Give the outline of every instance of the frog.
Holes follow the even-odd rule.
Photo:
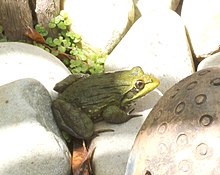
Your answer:
[[[133,109],[131,109],[132,106],[137,100],[156,88],[160,84],[160,80],[153,75],[144,73],[144,72],[140,66],[136,66],[128,70],[122,70],[113,72],[92,74],[92,75],[77,73],[79,74],[71,74],[55,85],[54,89],[58,94],[57,98],[52,103],[52,110],[58,127],[63,131],[78,139],[89,139],[95,134],[94,127],[95,123],[102,121],[115,124],[120,124],[126,122],[132,118],[139,116],[139,115],[132,114]]]

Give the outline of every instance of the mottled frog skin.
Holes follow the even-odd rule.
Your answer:
[[[92,137],[94,133],[94,122],[102,120],[111,123],[123,123],[138,115],[132,115],[126,111],[134,101],[151,91],[159,85],[160,81],[152,75],[144,73],[141,67],[134,67],[130,70],[126,70],[109,73],[105,73],[89,75],[81,74],[74,74],[69,76],[55,85],[54,90],[59,93],[57,99],[53,101],[52,106],[53,113],[59,127],[74,137],[82,139],[88,139]]]

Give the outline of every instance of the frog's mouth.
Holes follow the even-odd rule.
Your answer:
[[[130,103],[130,102],[135,100],[144,96],[148,93],[150,92],[157,87],[160,83],[159,79],[157,79],[152,76],[153,78],[148,81],[145,82],[140,80],[136,81],[135,86],[130,90],[126,93],[125,94],[123,100],[122,98],[122,103],[127,104],[125,103]]]

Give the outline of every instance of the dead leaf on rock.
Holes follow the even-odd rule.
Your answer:
[[[82,140],[80,144],[79,142],[81,141],[77,142],[74,142],[74,145],[72,157],[72,169],[73,175],[91,175],[92,172],[91,167],[91,158],[94,152],[95,148],[89,148],[89,150],[86,148],[84,140],[83,142]]]

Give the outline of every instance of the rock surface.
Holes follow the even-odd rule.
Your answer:
[[[70,171],[70,154],[63,140],[62,140],[58,129],[53,118],[50,105],[51,105],[51,99],[47,90],[44,88],[42,84],[35,80],[31,79],[22,79],[0,87],[0,138],[1,142],[0,149],[0,175],[30,175],[28,174],[36,175],[69,175]]]
[[[184,21],[187,30],[192,44],[192,46],[196,56],[200,59],[207,56],[205,55],[216,50],[219,48],[220,22],[220,1],[218,0],[202,0],[204,1],[196,0],[184,0],[183,3],[181,16]]]
[[[213,55],[208,57],[200,62],[198,66],[197,70],[200,70],[212,67],[220,67],[220,53],[217,53]]]
[[[178,175],[183,174],[198,175],[210,175],[219,174],[219,164],[220,154],[219,150],[220,144],[220,132],[219,128],[220,122],[220,110],[219,106],[220,100],[220,68],[209,68],[197,72],[181,81],[168,90],[151,111],[148,117],[145,121],[137,137],[130,156],[127,167],[126,175],[131,175],[144,174],[151,175],[155,174]]]
[[[194,72],[194,66],[191,53],[186,35],[184,26],[180,18],[176,13],[171,10],[166,9],[159,12],[152,13],[147,15],[144,15],[140,18],[136,22],[122,40],[108,57],[105,64],[105,70],[108,71],[122,69],[124,69],[138,65],[142,67],[146,73],[147,72],[152,73],[161,80],[161,84],[158,88],[162,93],[169,89],[172,85]]]
[[[55,84],[63,79],[70,74],[69,70],[65,67],[63,63],[54,56],[40,48],[29,44],[14,42],[4,42],[0,44],[0,74],[2,75],[0,81],[0,85],[2,85],[19,79],[26,78],[32,78],[36,79],[42,83],[47,89],[52,97],[53,99],[57,94],[52,90]]]
[[[73,21],[71,28],[74,31],[82,35],[83,40],[93,46],[93,47],[101,49],[104,53],[110,53],[113,49],[118,43],[127,31],[134,21],[135,15],[134,6],[132,0],[119,0],[121,1],[113,0],[104,1],[102,0],[64,0],[64,10],[67,11],[70,17]]]
[[[135,110],[132,112],[135,114],[142,114],[141,117],[134,118],[122,124],[110,124],[103,122],[96,124],[96,130],[105,129],[113,129],[115,132],[104,132],[94,139],[92,143],[92,147],[96,147],[93,158],[93,166],[96,175],[124,175],[128,158],[137,133],[146,117],[152,108],[162,95],[157,89],[153,91],[137,101],[136,105],[134,105]]]
[[[151,12],[157,10],[166,9],[170,9],[175,11],[177,8],[180,2],[180,0],[137,0],[137,3],[136,4],[141,14],[143,14]]]

